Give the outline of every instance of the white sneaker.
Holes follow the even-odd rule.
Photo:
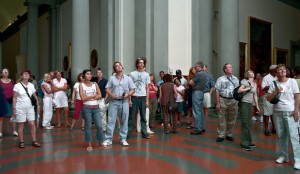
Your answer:
[[[1,134],[0,132],[0,138],[4,137],[3,136],[2,132]]]
[[[108,146],[112,145],[112,143],[107,140],[106,139],[103,143],[103,146],[107,147]]]
[[[295,162],[294,167],[295,169],[300,170],[300,162]]]
[[[254,116],[252,116],[252,120],[255,121],[258,119]]]
[[[19,136],[18,135],[17,131],[13,131],[13,135],[15,136]]]
[[[125,140],[124,141],[120,143],[124,146],[129,146],[128,142]]]
[[[272,123],[271,119],[269,117],[269,119],[268,123]]]
[[[260,119],[260,123],[263,123],[263,116],[261,116]]]
[[[43,129],[47,130],[51,130],[53,129],[49,126],[44,127]]]
[[[148,130],[147,133],[150,134],[154,134],[154,132],[150,130]]]
[[[279,163],[280,164],[288,162],[289,160],[283,157],[279,157],[276,161],[276,163]],[[300,164],[300,163],[299,162],[299,164]]]

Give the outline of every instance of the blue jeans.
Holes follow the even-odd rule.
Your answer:
[[[85,120],[85,141],[87,142],[91,142],[92,140],[91,128],[92,126],[92,122],[93,120],[95,124],[97,129],[97,140],[100,142],[102,142],[103,138],[102,128],[102,124],[101,120],[102,120],[100,113],[100,109],[98,108],[91,108],[84,106],[83,107],[83,113]]]
[[[197,131],[201,131],[205,129],[204,117],[203,104],[204,95],[203,91],[197,90],[192,92],[192,100],[193,104],[192,107],[194,115],[195,123],[195,130]]]
[[[111,100],[109,104],[108,117],[106,134],[105,135],[105,140],[112,142],[114,130],[116,122],[116,117],[119,116],[120,118],[120,134],[121,142],[125,141],[127,137],[128,128],[128,124],[129,108],[128,100]]]

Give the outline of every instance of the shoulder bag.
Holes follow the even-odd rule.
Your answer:
[[[31,101],[32,106],[36,106],[37,103],[36,98],[32,96],[31,98],[28,92],[28,90],[29,89],[25,88],[25,86],[20,82],[23,87],[25,90],[27,94]]]

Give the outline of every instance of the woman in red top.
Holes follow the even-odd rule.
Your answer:
[[[158,103],[157,100],[157,96],[156,96],[158,89],[157,85],[154,82],[154,75],[152,74],[150,74],[150,83],[148,84],[149,94],[149,114],[150,112],[149,117],[149,126],[150,128],[154,128],[155,120],[155,116],[157,108]]]
[[[3,68],[1,72],[2,75],[1,76],[0,84],[3,90],[4,96],[6,100],[7,114],[3,115],[0,115],[0,138],[4,137],[3,136],[2,131],[2,126],[4,119],[4,117],[11,117],[12,115],[12,102],[13,94],[14,82],[9,77],[9,71],[7,68]],[[12,125],[13,129],[13,134],[14,136],[18,136],[18,134],[16,130],[16,122],[11,118]]]

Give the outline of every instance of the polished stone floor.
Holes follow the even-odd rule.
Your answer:
[[[217,117],[208,117],[206,121],[207,126],[205,134],[194,136],[189,134],[190,130],[186,129],[183,123],[177,134],[164,134],[160,124],[155,125],[154,134],[150,139],[143,139],[139,133],[134,133],[128,141],[130,147],[122,147],[119,143],[117,134],[115,134],[112,147],[107,149],[97,148],[98,143],[94,142],[94,151],[87,151],[84,141],[84,133],[81,131],[78,123],[76,129],[71,133],[68,128],[63,127],[52,130],[48,130],[38,129],[37,136],[43,147],[37,148],[31,146],[30,132],[26,126],[25,137],[26,149],[17,148],[18,138],[8,134],[4,134],[4,137],[0,139],[0,174],[35,174],[48,174],[72,173],[76,174],[87,173],[116,174],[204,174],[209,173],[236,174],[261,174],[265,173],[276,174],[283,174],[300,173],[299,171],[293,169],[293,160],[284,164],[275,164],[277,147],[275,134],[267,138],[262,132],[262,124],[258,121],[253,121],[253,142],[258,146],[251,151],[245,151],[241,149],[239,145],[240,139],[240,120],[238,119],[234,130],[235,138],[234,142],[225,141],[220,143],[216,142]],[[93,131],[95,142],[95,137],[96,131]]]

